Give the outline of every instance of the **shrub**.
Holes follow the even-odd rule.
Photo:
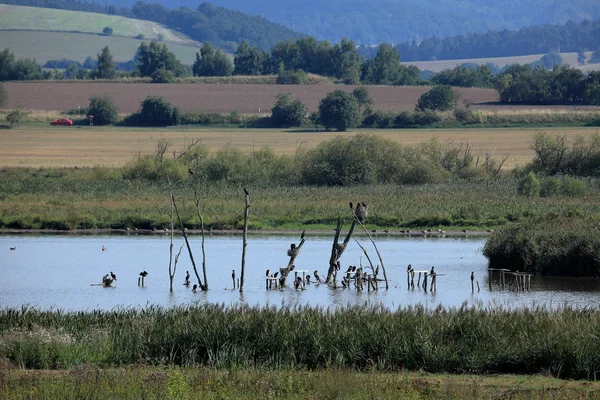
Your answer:
[[[588,190],[588,186],[583,180],[575,178],[568,176],[563,176],[560,186],[560,192],[564,195],[573,197],[577,197],[582,196],[586,194]]]
[[[554,196],[560,194],[561,188],[561,182],[559,178],[555,177],[544,177],[540,182],[540,193],[539,193],[541,197],[547,197]]]
[[[289,84],[304,85],[308,83],[308,74],[301,70],[293,71],[284,71],[279,73],[276,79],[276,84]]]
[[[138,34],[139,35],[135,36],[136,39],[143,40],[145,38],[144,34],[140,34],[142,33]]]
[[[518,191],[522,195],[530,197],[538,197],[540,193],[540,184],[534,172],[529,172],[519,183]]]
[[[281,127],[286,127],[301,126],[309,109],[298,99],[292,101],[292,97],[290,93],[281,93],[276,96],[277,100],[272,109],[271,119],[274,126]]]
[[[112,98],[105,94],[103,95],[92,95],[90,98],[90,102],[88,111],[90,115],[94,115],[94,122],[99,125],[112,124],[116,123],[118,120],[118,110],[117,106],[113,102]]]
[[[161,126],[176,125],[180,123],[181,117],[179,109],[160,96],[149,96],[141,103],[140,116],[140,122],[145,125],[152,126]]]
[[[4,106],[7,100],[8,96],[6,91],[1,82],[0,85],[0,107]]]
[[[434,87],[419,98],[416,106],[416,110],[421,111],[429,110],[440,111],[447,111],[452,109],[457,104],[457,96],[451,86],[445,85],[434,86]]]
[[[16,105],[6,116],[5,118],[9,123],[11,127],[15,126],[16,124],[17,128],[24,117],[25,118],[28,113],[25,110],[23,105]]]
[[[360,117],[359,113],[358,104],[354,96],[345,92],[342,90],[336,90],[328,94],[319,104],[319,113],[321,122],[326,129],[336,129],[340,131],[344,131],[357,125]]]
[[[113,34],[113,30],[112,28],[107,26],[108,27],[104,27],[103,31],[102,31],[104,35],[109,36]]]
[[[176,79],[176,78],[175,74],[171,71],[165,68],[160,68],[151,74],[152,79],[152,83],[175,83]]]

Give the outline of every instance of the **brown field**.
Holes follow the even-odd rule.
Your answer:
[[[249,114],[270,112],[278,93],[289,92],[296,98],[300,99],[311,111],[316,110],[321,99],[328,93],[336,89],[341,89],[349,92],[358,86],[310,85],[231,84],[197,84],[191,83],[167,84],[88,82],[10,82],[3,83],[8,95],[7,109],[20,103],[29,109],[63,111],[87,106],[91,95],[105,93],[112,97],[122,113],[132,113],[138,110],[142,101],[149,95],[158,95],[164,97],[184,111],[197,111],[223,113],[229,113],[233,111]],[[418,87],[366,86],[373,100],[375,109],[387,111],[412,111],[418,99],[430,87]],[[461,105],[465,100],[471,103],[473,109],[493,111],[516,110],[542,110],[575,109],[567,106],[510,106],[497,104],[498,97],[495,89],[467,88],[457,88]]]
[[[273,148],[278,154],[293,154],[300,147],[312,148],[321,142],[339,135],[348,137],[366,130],[358,130],[342,133],[330,132],[224,129],[205,129],[201,130],[180,128],[149,129],[89,127],[23,127],[16,129],[0,131],[0,167],[88,167],[95,166],[120,167],[139,154],[153,154],[160,139],[168,140],[174,150],[182,150],[186,142],[199,138],[214,152],[228,144],[247,152],[266,146]],[[379,136],[411,146],[435,137],[442,141],[469,142],[477,154],[492,151],[497,155],[510,154],[505,167],[525,164],[532,156],[530,145],[533,135],[543,129],[520,129],[446,129],[378,130],[371,131]],[[588,137],[592,134],[598,132],[598,128],[547,128],[542,131],[554,133],[563,133],[571,137],[578,135]]]

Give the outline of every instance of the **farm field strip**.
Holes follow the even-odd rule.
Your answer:
[[[323,141],[339,136],[349,137],[361,132],[370,132],[387,139],[396,141],[406,146],[411,146],[435,138],[442,142],[452,141],[456,144],[468,142],[473,148],[475,156],[492,151],[498,156],[509,154],[505,167],[511,167],[525,164],[533,155],[530,145],[534,134],[541,131],[565,134],[571,138],[578,134],[588,138],[591,134],[598,132],[598,128],[496,129],[421,129],[399,130],[372,130],[358,129],[348,132],[312,132],[288,130],[236,129],[213,129],[174,128],[152,129],[106,127],[55,127],[23,126],[17,129],[0,131],[0,167],[90,167],[94,166],[121,167],[137,155],[154,154],[159,140],[167,140],[173,149],[183,150],[192,139],[200,139],[212,152],[229,145],[248,153],[268,145],[275,153],[293,155],[299,147],[313,148]]]
[[[115,61],[128,61],[133,58],[138,48],[143,41],[133,37],[115,36],[106,36],[87,33],[30,31],[0,31],[0,49],[9,48],[17,58],[28,58],[35,59],[42,65],[48,61],[64,58],[82,62],[89,56],[96,60],[97,55],[103,47],[109,46]],[[195,54],[199,51],[199,47],[168,42],[168,47],[181,61],[187,64],[192,64],[195,59]]]

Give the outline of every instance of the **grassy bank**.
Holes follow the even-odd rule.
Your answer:
[[[435,184],[411,185],[367,185],[344,187],[285,187],[250,187],[252,205],[248,227],[252,229],[306,229],[330,231],[339,215],[349,220],[348,201],[365,201],[369,206],[368,227],[372,229],[442,228],[447,229],[493,229],[509,222],[556,215],[571,217],[598,218],[597,196],[600,192],[599,181],[590,181],[590,191],[582,197],[555,196],[544,198],[529,198],[517,194],[518,180],[511,178],[499,178],[468,181],[458,180]],[[167,184],[135,180],[110,180],[110,170],[98,169],[79,169],[73,176],[73,170],[21,170],[9,169],[0,175],[0,229],[27,229],[162,228],[169,225],[168,213],[169,189]],[[240,229],[243,219],[243,192],[241,187],[217,185],[197,186],[193,180],[180,183],[174,188],[185,225],[190,228],[197,227],[199,223],[193,201],[194,189],[198,190],[205,224],[208,229]]]
[[[0,395],[4,400],[37,399],[137,399],[254,399],[261,398],[312,399],[465,399],[588,399],[597,397],[600,393],[600,384],[588,382],[566,381],[540,376],[516,376],[506,375],[487,377],[468,375],[438,375],[404,372],[397,374],[372,372],[364,373],[343,369],[331,369],[315,371],[268,370],[253,368],[238,369],[186,368],[172,368],[133,366],[116,369],[101,369],[88,364],[75,367],[68,371],[35,371],[1,370]]]
[[[571,276],[600,276],[600,232],[598,228],[598,218],[591,219],[583,220],[576,218],[555,218],[526,221],[501,228],[491,236],[484,247],[483,254],[489,259],[491,268],[504,268],[537,274]]]
[[[292,309],[233,307],[206,305],[197,307],[182,306],[166,310],[155,307],[138,310],[93,311],[73,313],[27,309],[5,309],[0,311],[0,357],[24,369],[60,369],[88,363],[104,368],[141,363],[153,365],[204,366],[219,368],[266,368],[279,370],[296,369],[346,368],[364,371],[423,371],[432,373],[517,374],[545,374],[560,378],[595,379],[600,368],[600,342],[596,339],[600,333],[600,311],[564,308],[556,311],[540,309],[505,310],[501,308],[467,307],[429,310],[421,306],[403,308],[393,311],[377,308],[351,308],[334,311],[304,307]]]

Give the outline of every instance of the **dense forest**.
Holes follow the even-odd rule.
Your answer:
[[[378,44],[384,42],[396,44],[405,41],[420,40],[430,36],[445,37],[468,34],[476,32],[482,33],[492,30],[515,30],[532,25],[561,24],[571,20],[578,22],[584,19],[600,19],[600,8],[597,0],[483,0],[417,0],[332,0],[328,1],[312,0],[282,0],[274,2],[267,2],[263,0],[210,0],[213,4],[244,12],[253,15],[259,15],[300,32],[333,42],[339,42],[344,36],[360,44]],[[184,6],[195,9],[201,1],[195,0],[155,0],[165,6],[173,8]],[[98,0],[103,5],[133,5],[137,0]]]
[[[187,35],[192,39],[202,42],[206,41],[225,49],[234,50],[243,39],[262,49],[270,48],[283,39],[297,39],[302,35],[281,25],[273,23],[260,16],[250,16],[240,12],[214,6],[209,3],[203,3],[193,9],[186,8],[168,9],[157,3],[150,4],[139,1],[131,8],[117,7],[108,5],[102,6],[96,3],[77,0],[0,0],[0,3],[27,6],[52,8],[110,14],[157,22]]]
[[[501,31],[490,31],[484,34],[475,33],[464,36],[454,36],[441,39],[436,37],[426,38],[419,43],[415,41],[398,44],[396,48],[402,56],[402,61],[421,61],[516,56],[546,53],[551,51],[570,52],[576,52],[582,50],[594,50],[600,47],[600,18],[593,21],[587,20],[577,23],[570,21],[563,25],[553,25],[533,26],[514,31],[505,30]],[[359,53],[368,58],[372,57],[377,53],[377,48],[361,46]]]

